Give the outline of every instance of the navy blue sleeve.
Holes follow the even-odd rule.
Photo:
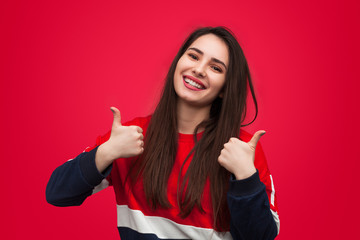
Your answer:
[[[244,240],[242,239],[251,240],[267,240],[274,239],[277,235],[277,227],[271,212],[268,197],[266,193],[265,186],[260,180],[258,171],[249,178],[242,180],[236,180],[232,175],[230,182],[229,191],[227,197],[230,212],[231,216],[230,229],[231,234],[234,240]]]
[[[98,147],[89,152],[83,152],[75,158],[67,162],[55,169],[50,178],[46,188],[46,199],[48,203],[57,206],[76,206],[81,205],[86,198],[91,195],[95,186],[99,185],[104,178],[110,173],[112,166],[111,164],[102,174],[97,170],[95,162],[95,155]]]

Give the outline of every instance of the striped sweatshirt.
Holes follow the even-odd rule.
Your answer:
[[[202,211],[195,206],[190,214],[185,218],[179,217],[180,209],[177,202],[177,193],[179,174],[183,177],[191,161],[191,156],[185,164],[182,171],[180,170],[186,157],[194,146],[194,135],[178,133],[178,150],[173,168],[168,181],[167,193],[169,201],[172,207],[168,208],[159,207],[154,211],[148,204],[144,192],[142,179],[136,182],[135,186],[131,186],[127,176],[133,158],[121,158],[114,161],[105,171],[100,173],[96,168],[95,155],[98,147],[110,138],[110,132],[105,135],[97,138],[95,146],[87,149],[75,158],[66,162],[54,170],[47,185],[46,196],[48,203],[60,207],[81,205],[86,198],[112,185],[115,194],[117,207],[117,227],[122,240],[191,239],[247,239],[274,239],[279,232],[280,225],[275,192],[273,181],[260,143],[257,144],[255,155],[255,165],[257,172],[249,178],[242,180],[236,180],[232,176],[229,180],[229,187],[227,198],[230,215],[230,228],[223,232],[215,231],[213,224],[213,217],[210,188],[210,181],[206,182],[202,196]],[[137,118],[123,125],[134,125],[142,127],[145,135],[151,116],[143,118]],[[248,142],[252,136],[241,129],[239,139]]]

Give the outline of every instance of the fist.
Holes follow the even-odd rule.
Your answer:
[[[143,134],[142,135],[143,129],[137,126],[123,126],[121,123],[121,117],[120,112],[116,107],[111,107],[111,111],[113,112],[113,117],[114,117],[112,126],[111,133],[109,140],[100,146],[102,154],[107,161],[112,161],[118,158],[126,158],[136,156],[142,153],[144,149]]]
[[[230,172],[234,174],[237,180],[241,180],[249,177],[255,173],[256,169],[254,163],[256,146],[261,136],[265,134],[265,131],[261,130],[262,131],[257,131],[249,142],[244,142],[237,138],[231,138],[228,142],[224,144],[224,148],[222,150],[218,159],[219,164],[225,168]]]

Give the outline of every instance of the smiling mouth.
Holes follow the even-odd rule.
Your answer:
[[[201,90],[205,89],[205,87],[194,81],[186,77],[184,77],[184,81],[191,86],[197,88],[197,89],[201,89]]]

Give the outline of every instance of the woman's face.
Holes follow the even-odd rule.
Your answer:
[[[175,91],[179,98],[178,100],[197,107],[206,107],[211,106],[212,102],[219,96],[221,97],[221,92],[225,82],[225,78],[227,71],[229,58],[228,47],[222,39],[213,34],[206,34],[195,40],[185,52],[179,60],[176,67],[174,75],[174,85]]]

